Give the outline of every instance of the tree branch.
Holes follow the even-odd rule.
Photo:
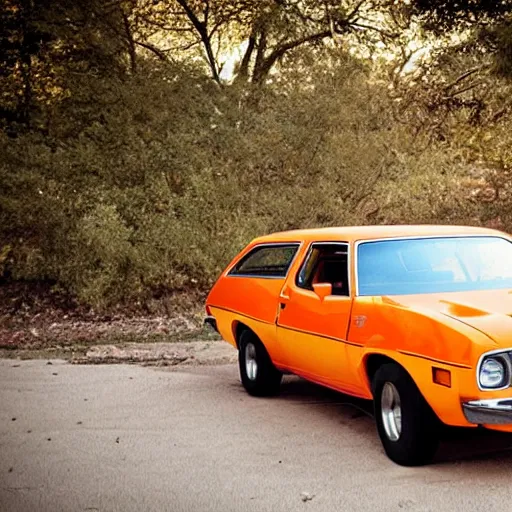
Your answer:
[[[181,33],[191,32],[192,30],[193,29],[189,28],[167,25],[165,23],[157,21],[157,20],[148,19],[144,18],[145,23],[149,25],[157,27],[162,30],[167,31],[169,31]]]
[[[353,211],[355,211],[360,208],[364,201],[368,198],[374,193],[375,187],[383,175],[384,173],[385,167],[389,166],[389,164],[382,163],[380,166],[375,175],[367,180],[363,188],[366,191],[360,194],[355,199],[356,202],[354,206]]]
[[[177,0],[178,4],[182,7],[186,14],[189,19],[199,34],[204,34],[206,30],[205,24],[201,22],[196,15],[189,5],[186,0]]]
[[[507,104],[492,115],[487,121],[487,123],[492,123],[496,122],[502,117],[510,110],[511,104]]]
[[[481,65],[475,67],[468,70],[462,74],[452,82],[446,86],[444,87],[445,91],[447,91],[465,79],[477,72],[484,69],[486,66]]]
[[[443,99],[447,100],[451,99],[456,96],[460,95],[486,83],[482,80],[481,80],[468,85],[469,86],[463,87],[463,88],[452,93],[448,96]]]
[[[204,22],[205,28],[208,24],[210,9],[210,4],[209,0],[204,0],[205,4],[205,5],[203,12],[204,18]]]
[[[354,18],[358,13],[363,4],[367,1],[365,0],[360,0],[356,5],[354,8],[346,18],[347,23],[348,22]]]
[[[149,43],[144,42],[135,40],[134,43],[135,44],[148,50],[155,54],[159,58],[164,61],[168,61],[168,58],[164,51],[161,50]]]
[[[396,35],[392,33],[374,26],[356,22],[353,22],[349,24],[351,27],[355,27],[367,30],[370,30],[379,33],[383,36],[392,39],[396,37]]]
[[[331,30],[324,30],[324,31],[309,35],[282,45],[271,52],[269,56],[264,59],[258,69],[255,69],[255,74],[252,81],[256,83],[261,83],[277,60],[290,50],[309,42],[317,41],[331,36]]]
[[[217,64],[212,47],[210,37],[209,37],[206,23],[200,21],[186,0],[177,0],[178,4],[183,8],[187,16],[200,36],[206,55],[207,60],[214,80],[219,84],[221,83]]]

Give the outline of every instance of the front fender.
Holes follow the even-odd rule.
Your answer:
[[[434,361],[420,357],[389,350],[381,350],[369,349],[364,351],[357,371],[365,385],[365,391],[370,398],[372,394],[368,362],[377,355],[382,362],[394,362],[404,368],[410,376],[427,402],[441,421],[447,425],[458,426],[473,426],[465,418],[461,404],[461,392],[474,377],[474,370],[470,368],[455,366]],[[450,371],[451,386],[447,387],[434,382],[433,375],[434,368]]]
[[[448,425],[470,426],[463,414],[461,402],[468,397],[477,397],[480,393],[476,384],[475,374],[476,364],[481,353],[494,347],[494,343],[482,333],[463,323],[434,311],[415,309],[404,307],[388,298],[357,297],[354,303],[351,326],[349,332],[349,340],[362,346],[358,356],[354,355],[360,378],[364,385],[364,392],[371,397],[371,385],[368,374],[367,361],[373,355],[389,358],[402,366],[409,374],[426,400],[441,420]],[[439,368],[449,371],[451,376],[451,386],[447,387],[433,382],[433,368]]]

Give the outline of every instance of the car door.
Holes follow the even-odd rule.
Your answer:
[[[286,366],[292,372],[319,383],[342,390],[351,387],[347,366],[346,342],[352,304],[349,279],[349,243],[319,242],[311,244],[302,264],[296,272],[289,274],[279,297],[279,307],[277,319],[277,336],[283,352]],[[314,289],[315,284],[323,286],[323,282],[332,286],[332,293],[322,298]]]

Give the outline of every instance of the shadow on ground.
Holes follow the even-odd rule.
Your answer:
[[[439,464],[485,460],[491,460],[495,458],[512,462],[512,434],[493,431],[482,428],[468,428],[444,427],[441,433],[441,442],[433,464]],[[332,416],[332,407],[338,408],[342,423],[347,424],[354,419],[364,417],[371,426],[370,431],[375,437],[368,442],[379,447],[377,433],[374,427],[373,406],[371,401],[359,399],[339,393],[296,377],[287,377],[283,380],[281,392],[277,399],[300,403],[305,406],[324,405],[328,406],[330,419]],[[322,413],[315,409],[314,414]]]

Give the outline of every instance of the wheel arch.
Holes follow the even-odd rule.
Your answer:
[[[440,410],[436,403],[431,401],[432,396],[425,386],[425,382],[419,381],[415,378],[415,375],[408,370],[407,367],[398,360],[386,354],[380,353],[368,353],[363,362],[369,389],[373,397],[373,389],[372,382],[375,375],[378,370],[382,365],[391,363],[396,365],[402,369],[409,377],[428,406],[439,419],[441,418]]]
[[[376,373],[381,366],[385,364],[392,363],[397,365],[401,367],[411,378],[414,382],[414,380],[409,371],[398,361],[387,355],[380,353],[370,353],[365,356],[363,363],[364,370],[366,377],[368,386],[373,396],[373,391],[372,384],[374,377]]]
[[[239,348],[239,341],[242,334],[245,330],[247,330],[251,332],[260,339],[254,331],[253,329],[252,329],[247,325],[241,321],[237,320],[235,320],[232,325],[232,330],[234,339],[236,343],[236,347]]]

